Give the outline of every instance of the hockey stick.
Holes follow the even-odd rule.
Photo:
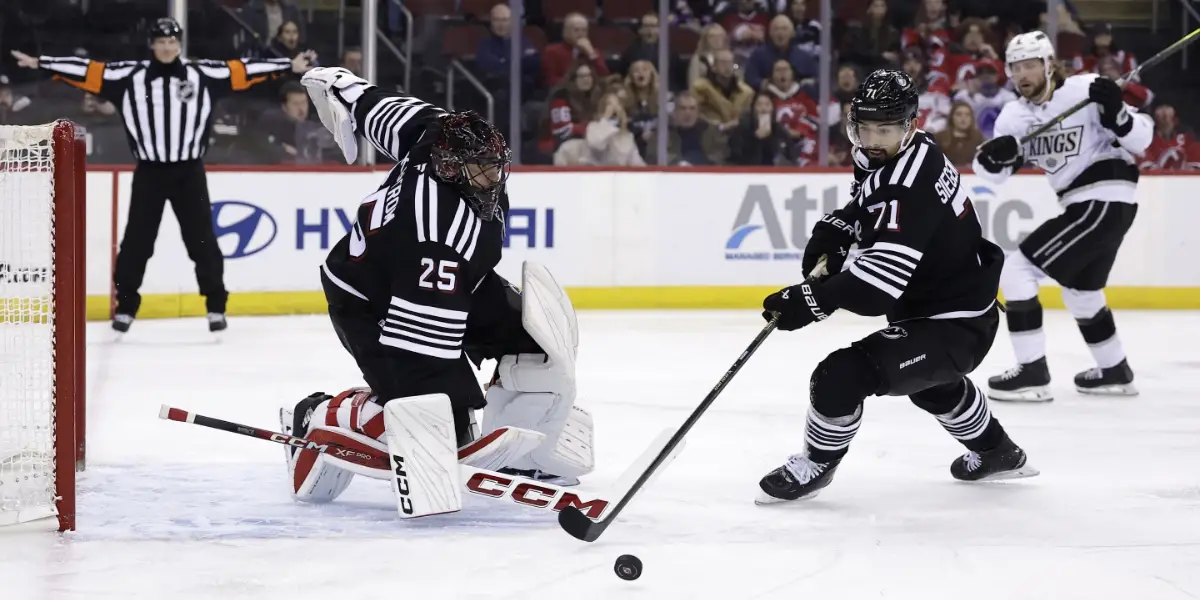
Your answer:
[[[1121,85],[1137,76],[1143,70],[1160,63],[1192,43],[1200,33],[1200,27],[1156,54],[1119,79],[1116,84]],[[1020,138],[1019,144],[1023,145],[1038,136],[1044,133],[1075,113],[1084,108],[1091,102],[1090,98],[1080,101],[1052,119]]]
[[[774,316],[760,332],[720,379],[716,385],[677,431],[669,439],[645,469],[622,495],[619,501],[602,519],[594,521],[577,509],[567,508],[560,512],[558,518],[559,524],[568,534],[583,541],[592,542],[598,539],[635,495],[663,464],[673,459],[677,454],[685,436],[766,339],[777,327],[778,315]],[[822,257],[809,275],[809,279],[819,278],[827,274],[825,257]],[[647,452],[651,452],[659,444],[655,443]]]
[[[612,502],[602,498],[587,500],[565,488],[544,482],[532,481],[465,464],[459,464],[460,482],[470,493],[494,499],[506,498],[520,505],[557,511],[569,508],[576,511],[586,510],[588,515],[599,518]],[[209,417],[181,409],[162,405],[159,415],[161,419],[193,424],[274,442],[284,445],[325,454],[365,467],[391,472],[390,460],[386,455],[349,448],[333,443],[322,444],[298,437]],[[464,449],[459,451],[459,459],[468,451]]]

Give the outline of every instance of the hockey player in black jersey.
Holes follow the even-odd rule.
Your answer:
[[[982,237],[979,220],[959,175],[928,134],[915,127],[919,94],[915,82],[902,71],[878,70],[866,77],[852,101],[847,131],[854,145],[856,191],[851,203],[824,217],[814,228],[803,258],[804,273],[810,273],[824,256],[826,276],[816,276],[772,294],[763,301],[765,319],[778,315],[778,327],[787,332],[824,320],[840,308],[865,316],[886,315],[889,326],[827,356],[814,370],[809,385],[810,400],[804,450],[761,479],[758,503],[766,504],[812,497],[830,483],[861,422],[864,400],[870,396],[908,396],[914,404],[933,415],[969,451],[951,464],[951,475],[958,480],[971,481],[1027,477],[1038,473],[1026,464],[1026,456],[990,412],[982,390],[965,376],[976,368],[991,347],[999,325],[997,294],[1003,254],[1000,248]]]
[[[472,112],[447,112],[408,95],[382,89],[342,68],[316,68],[303,78],[323,124],[333,133],[348,162],[354,161],[358,134],[365,138],[387,159],[396,162],[379,189],[362,200],[352,230],[334,246],[319,269],[335,334],[357,363],[367,386],[337,395],[314,394],[280,415],[284,431],[319,442],[333,440],[340,445],[401,446],[407,459],[403,483],[389,471],[371,472],[326,455],[287,455],[296,498],[316,502],[330,501],[343,491],[354,473],[393,481],[401,505],[419,493],[437,502],[457,494],[457,475],[450,476],[447,490],[430,483],[448,468],[418,478],[412,471],[438,461],[412,457],[450,447],[465,464],[539,478],[572,480],[592,470],[591,416],[574,405],[574,355],[577,336],[573,308],[543,267],[525,264],[523,293],[497,274],[509,202],[505,187],[511,153],[497,128]],[[484,396],[471,365],[484,359],[498,359],[496,375]],[[474,411],[484,407],[482,438],[475,438]],[[536,310],[521,310],[531,299],[538,303]]]

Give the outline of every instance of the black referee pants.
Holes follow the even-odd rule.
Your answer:
[[[138,291],[143,282],[146,266],[153,253],[165,205],[169,201],[179,224],[182,238],[189,257],[193,261],[200,294],[205,297],[207,312],[225,313],[227,294],[223,282],[223,256],[218,246],[213,228],[211,207],[203,161],[197,160],[177,163],[157,163],[140,161],[134,171],[128,219],[115,264],[114,281],[117,298],[117,313],[136,315],[142,299]]]

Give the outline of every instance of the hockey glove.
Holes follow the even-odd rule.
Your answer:
[[[815,294],[813,281],[806,281],[781,290],[768,296],[763,303],[764,312],[763,317],[769,322],[777,312],[778,316],[777,328],[784,331],[790,331],[802,328],[812,323],[826,319],[835,307],[825,306]]]
[[[1123,100],[1123,90],[1116,82],[1104,77],[1096,77],[1089,86],[1088,95],[1089,99],[1098,105],[1100,116],[1100,123],[1120,138],[1129,133],[1133,126],[1132,118],[1126,109]]]
[[[984,142],[979,146],[977,158],[980,164],[988,171],[994,173],[1000,173],[1006,168],[1010,167],[1015,171],[1024,164],[1024,158],[1021,154],[1020,144],[1014,136],[1008,135],[993,138]]]
[[[826,272],[831,275],[840,272],[845,261],[850,247],[856,240],[853,226],[833,214],[827,214],[814,226],[810,240],[805,247],[802,262],[803,273],[808,274],[812,272],[823,255],[826,257]]]

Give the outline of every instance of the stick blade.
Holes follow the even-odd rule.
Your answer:
[[[589,542],[596,541],[607,525],[603,522],[594,522],[577,508],[572,506],[567,506],[558,514],[558,521],[563,530],[572,536],[582,541]]]

